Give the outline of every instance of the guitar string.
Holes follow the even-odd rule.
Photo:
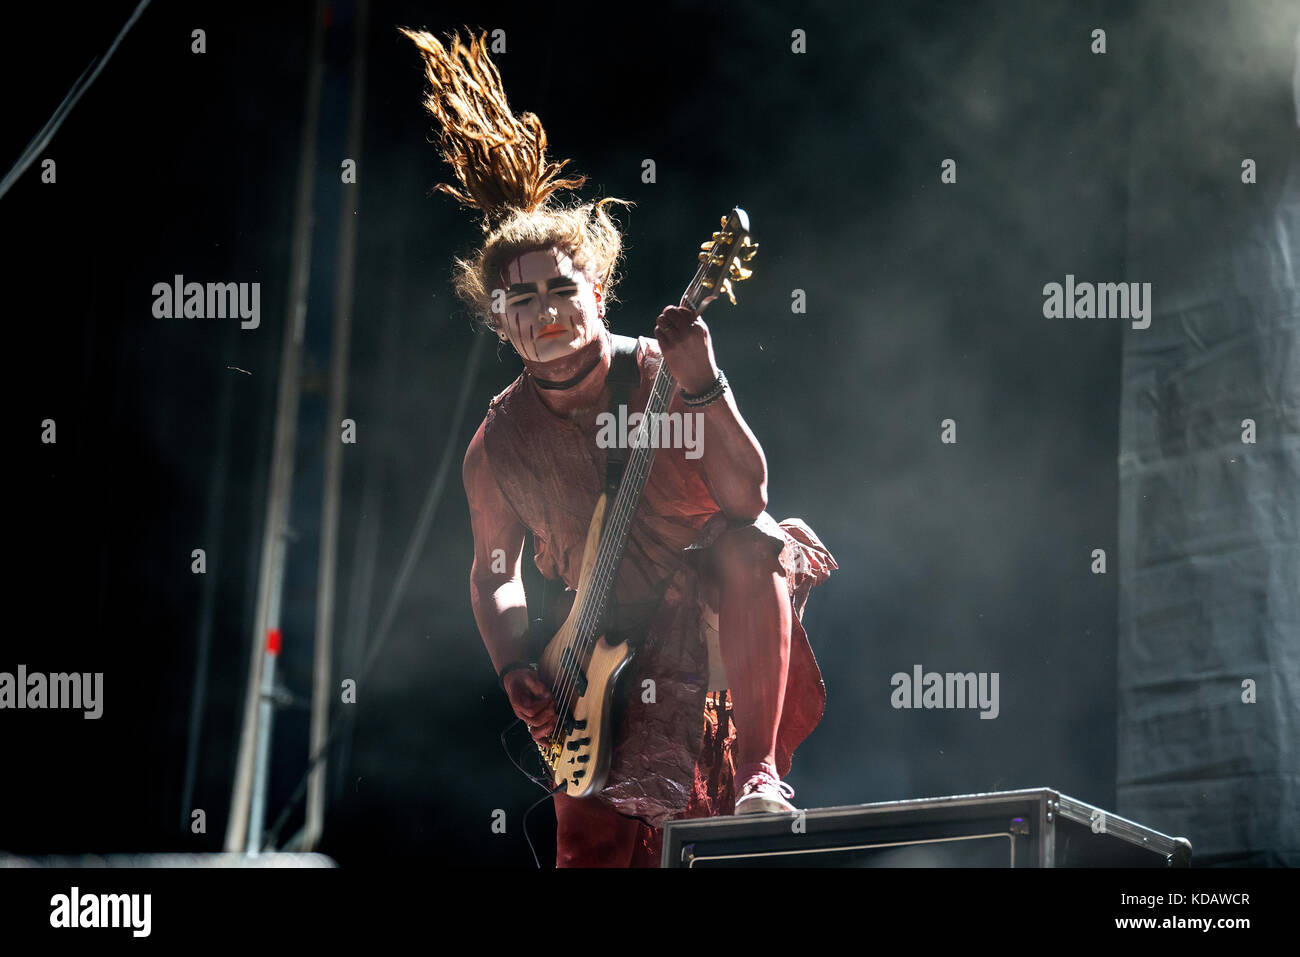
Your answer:
[[[594,630],[604,612],[605,597],[611,572],[617,569],[616,553],[621,559],[621,551],[629,530],[629,524],[625,524],[618,542],[608,537],[598,547],[599,553],[593,578],[595,582],[593,594],[602,595],[599,610],[586,602],[581,610],[576,627],[562,655],[571,654],[570,660],[580,664],[588,646],[594,639]],[[612,507],[612,518],[622,523],[638,504],[653,452],[648,446],[647,420],[643,419],[636,432],[636,446],[625,469],[625,480],[621,484]],[[556,732],[562,729],[573,704],[577,680],[561,668],[558,675],[559,686],[552,691],[559,705],[555,731],[548,738],[548,744],[553,745]],[[672,378],[662,363],[650,393],[649,409],[661,402],[666,409],[665,393],[671,390]],[[633,485],[640,485],[630,506],[628,502]],[[590,629],[593,635],[585,634]]]
[[[598,610],[584,602],[572,636],[561,654],[561,662],[568,652],[570,662],[581,662],[588,646],[594,639],[594,629],[604,612],[605,594],[612,565],[617,568],[616,554],[621,558],[621,546],[625,542],[628,530],[627,525],[616,544],[610,538],[598,542],[598,557],[593,577],[600,580],[594,593],[602,596]],[[624,472],[635,477],[633,482],[621,482],[611,512],[621,521],[628,517],[631,487],[648,476],[649,467],[646,463],[653,458],[647,442],[642,441],[643,432],[648,440],[647,420],[643,419],[637,431],[637,444]],[[558,685],[553,685],[553,697],[559,704],[555,729],[547,739],[548,749],[555,744],[555,732],[562,728],[569,715],[569,708],[575,702],[573,693],[577,686],[577,679],[561,668],[557,676]],[[657,402],[667,407],[665,393],[669,393],[673,381],[662,362],[651,390],[648,408],[653,408]],[[698,273],[683,296],[685,302],[696,291],[701,278]],[[643,488],[636,492],[630,508],[634,510]],[[586,629],[592,629],[593,635],[583,635]],[[646,476],[640,475],[643,465]],[[575,654],[574,647],[581,647]],[[607,549],[605,542],[611,543]]]
[[[616,571],[630,527],[627,523],[617,541],[603,538],[598,544],[599,553],[593,577],[599,580],[593,592],[601,596],[599,606],[585,604],[579,613],[579,621],[565,649],[570,654],[570,662],[580,663],[597,636],[593,633],[603,615],[611,574]],[[639,502],[653,457],[653,451],[648,444],[648,420],[644,417],[636,433],[636,445],[624,473],[636,476],[635,482],[621,482],[612,508],[613,516],[622,521],[629,518]],[[557,710],[556,730],[562,729],[574,700],[577,678],[560,669],[558,690],[553,686],[553,697],[562,705]],[[657,404],[666,409],[674,380],[661,361],[647,406],[652,410]],[[691,302],[703,279],[703,268],[692,280],[682,298],[682,302]],[[554,732],[548,738],[548,745],[554,745]],[[641,487],[633,494],[632,486],[639,483]]]
[[[603,616],[610,575],[616,571],[630,528],[626,524],[617,541],[610,540],[612,545],[607,551],[601,542],[596,571],[599,582],[595,592],[602,597],[598,606],[585,606],[580,612],[578,626],[565,649],[571,653],[576,646],[580,648],[569,660],[580,663],[596,638],[595,627]],[[637,506],[654,455],[648,443],[649,418],[643,418],[637,433],[637,446],[633,454],[632,468],[634,473],[643,467],[646,474],[636,476],[643,487],[630,494],[631,485],[622,483],[614,504],[614,513],[621,519]],[[675,381],[662,362],[651,392],[650,409],[658,402],[666,409],[669,403],[668,395]],[[563,726],[562,716],[566,721],[577,683],[576,675],[571,678],[560,670],[561,708],[557,710],[556,731]],[[683,303],[691,302],[700,289],[710,261],[695,275],[682,298]],[[692,311],[699,315],[699,309],[692,302]],[[554,732],[547,740],[554,744]],[[727,262],[725,257],[718,262]]]
[[[563,662],[565,652],[572,652],[576,644],[580,649],[568,659],[579,666],[588,649],[596,640],[595,627],[603,614],[611,573],[616,571],[630,528],[630,522],[625,525],[617,541],[609,538],[610,546],[607,550],[598,543],[599,552],[594,578],[600,580],[595,593],[601,595],[599,607],[583,604],[574,633],[561,656]],[[648,421],[644,417],[637,431],[637,446],[630,462],[630,473],[636,476],[633,483],[621,483],[612,511],[622,521],[638,504],[654,455],[648,444]],[[577,686],[576,675],[570,677],[562,667],[559,673],[559,686],[553,686],[553,698],[560,703],[555,728],[547,740],[547,751],[554,747],[556,734],[562,729],[569,716],[569,707],[575,703],[573,693]],[[662,361],[651,392],[651,407],[658,399],[666,409],[668,403],[665,393],[669,393],[675,381]],[[704,268],[693,279],[683,297],[683,302],[690,302],[702,283]],[[629,506],[631,484],[641,484]]]
[[[606,538],[598,545],[599,554],[592,578],[591,594],[600,595],[599,603],[584,603],[572,636],[563,653],[579,667],[589,647],[594,644],[596,627],[604,613],[609,582],[618,565],[630,528],[627,522],[619,536]],[[648,446],[648,430],[644,419],[635,435],[637,446],[626,470],[631,481],[621,485],[612,507],[608,527],[615,522],[624,523],[638,504],[653,457]],[[552,691],[560,707],[557,711],[557,731],[568,717],[577,685],[576,675],[572,676],[564,669],[560,669],[560,685]],[[671,389],[672,378],[661,365],[661,375],[657,375],[650,402],[651,406]],[[630,489],[640,484],[634,496]]]
[[[637,446],[629,460],[627,473],[634,476],[630,484],[626,479],[622,482],[613,507],[613,515],[624,525],[617,538],[597,542],[599,554],[593,578],[598,582],[595,593],[600,596],[598,607],[585,602],[573,634],[559,658],[562,663],[567,656],[577,672],[582,666],[582,660],[596,639],[595,627],[603,616],[607,597],[612,584],[609,580],[621,562],[622,553],[630,532],[630,515],[639,503],[653,458],[653,449],[649,448],[648,418],[644,416],[636,432]],[[554,748],[557,734],[567,737],[563,730],[568,719],[570,706],[576,704],[574,693],[577,687],[577,674],[570,676],[562,666],[552,689],[554,699],[559,705],[555,727],[546,740],[546,753]],[[660,400],[665,410],[670,402],[668,396],[675,381],[662,361],[651,390],[649,406]],[[682,301],[689,304],[699,291],[711,260],[711,256],[688,286]],[[639,486],[634,496],[630,491],[633,485]],[[698,316],[698,308],[693,306],[692,311]],[[604,548],[604,541],[609,541],[609,548]]]

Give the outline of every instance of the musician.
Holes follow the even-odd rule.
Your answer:
[[[777,523],[768,512],[765,457],[717,363],[709,328],[691,309],[669,305],[635,347],[641,384],[629,391],[628,411],[643,410],[661,362],[680,386],[667,411],[702,415],[702,454],[690,458],[682,448],[658,448],[618,569],[604,634],[634,642],[637,651],[619,685],[617,735],[607,785],[595,796],[579,799],[556,794],[557,866],[657,866],[663,821],[671,817],[794,810],[787,775],[794,749],[821,719],[826,692],[800,620],[808,592],[837,566],[813,532],[797,518]],[[493,333],[513,346],[524,364],[523,374],[493,400],[467,451],[462,469],[475,543],[469,586],[476,623],[512,708],[540,744],[556,729],[557,707],[551,690],[534,668],[539,649],[555,633],[533,634],[522,584],[521,561],[526,532],[534,536],[534,561],[545,578],[567,587],[551,622],[562,623],[578,582],[589,522],[604,486],[607,450],[597,444],[597,415],[610,409],[613,342],[606,315],[622,250],[620,230],[604,209],[614,198],[566,207],[551,201],[555,190],[581,187],[586,177],[560,178],[563,163],[546,162],[546,135],[536,115],[513,115],[482,35],[464,44],[455,33],[444,44],[431,34],[402,30],[421,51],[430,88],[424,103],[441,128],[441,150],[460,184],[437,187],[483,215],[484,243],[455,266],[456,292]]]

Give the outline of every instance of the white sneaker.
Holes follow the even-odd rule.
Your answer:
[[[794,789],[774,775],[765,771],[753,775],[746,781],[740,791],[735,804],[734,815],[754,813],[791,813],[799,810],[788,801],[794,794]]]

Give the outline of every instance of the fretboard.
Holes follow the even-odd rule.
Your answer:
[[[630,527],[651,469],[655,451],[649,440],[650,425],[667,409],[677,383],[661,359],[641,421],[629,440],[630,450],[618,492],[605,517],[590,588],[578,613],[577,627],[572,639],[579,649],[585,649],[596,637],[621,560]],[[698,315],[717,292],[707,292],[703,282],[706,269],[702,266],[686,289],[680,304]],[[660,429],[659,438],[666,431]]]
[[[649,426],[669,405],[676,381],[661,360],[643,416],[637,428],[628,439],[631,446],[618,492],[607,513],[598,547],[596,562],[584,607],[580,610],[576,638],[584,646],[589,639],[594,638],[605,609],[621,559],[631,524],[651,469],[656,449],[652,447],[649,438]]]

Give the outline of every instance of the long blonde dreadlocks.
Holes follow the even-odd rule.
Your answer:
[[[500,282],[505,264],[523,253],[555,246],[563,249],[591,281],[601,283],[604,302],[614,302],[615,271],[622,253],[622,235],[603,207],[610,203],[633,204],[613,197],[568,207],[552,204],[552,195],[561,189],[576,190],[586,182],[586,176],[561,177],[561,171],[571,161],[546,162],[547,135],[538,117],[529,111],[515,117],[509,106],[497,68],[487,54],[485,32],[464,43],[454,31],[444,44],[431,33],[398,28],[420,49],[429,86],[423,105],[439,124],[441,156],[451,166],[460,187],[442,182],[435,187],[481,213],[485,241],[467,259],[456,258],[452,279],[458,296],[485,325],[504,338],[492,316],[492,291]]]

